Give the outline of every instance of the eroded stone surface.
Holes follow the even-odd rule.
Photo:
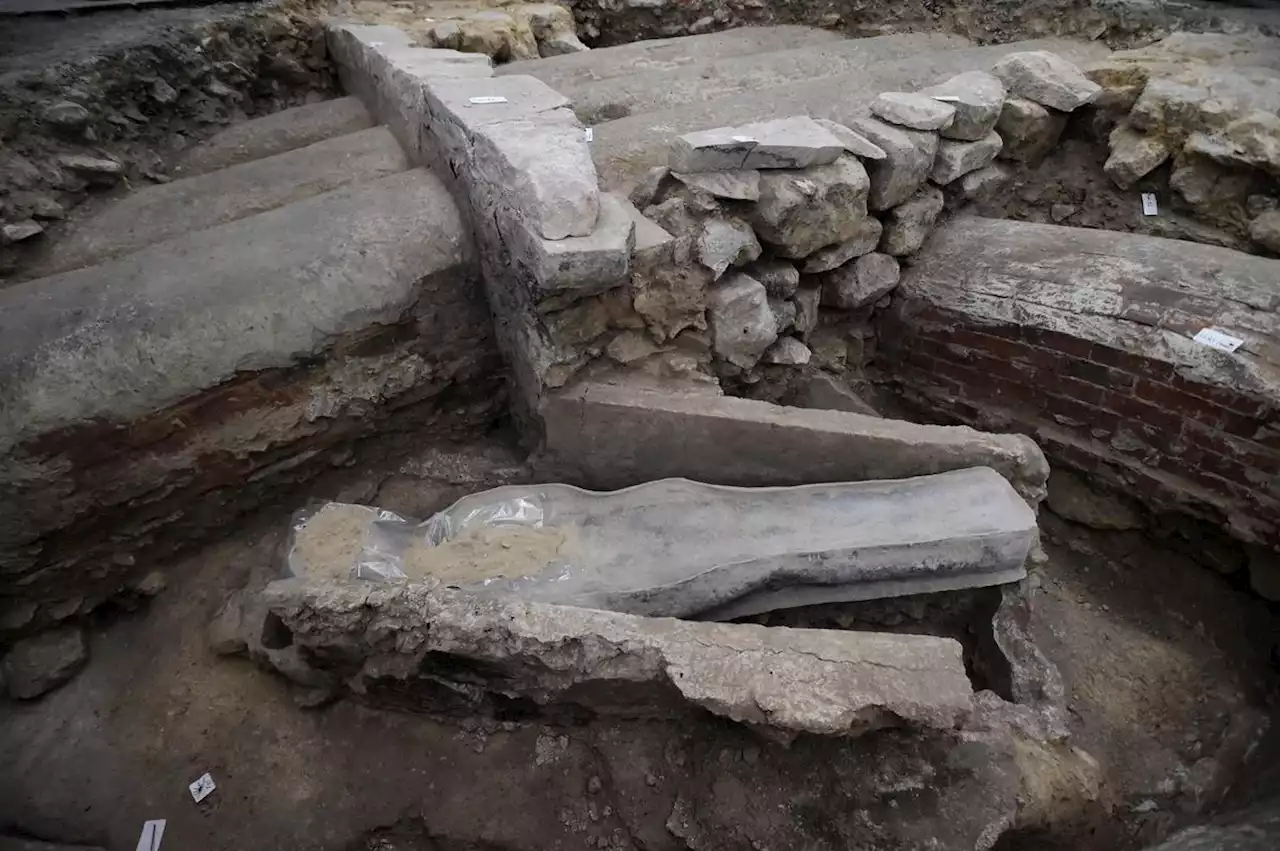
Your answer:
[[[763,284],[770,297],[785,299],[793,296],[800,284],[800,274],[793,263],[782,260],[767,260],[755,263],[744,270],[748,275]]]
[[[1018,97],[1010,97],[1005,102],[996,128],[1003,140],[1003,146],[998,156],[1004,159],[1034,164],[1044,158],[1056,144],[1066,125],[1066,115],[1049,109],[1033,101]]]
[[[955,108],[948,103],[934,99],[924,93],[900,92],[887,92],[879,95],[870,105],[871,113],[885,122],[917,130],[934,131],[942,130],[951,123],[955,114]]]
[[[908,199],[926,179],[933,164],[938,145],[937,133],[910,130],[890,125],[874,119],[858,119],[850,124],[853,130],[865,136],[886,153],[885,159],[872,163],[869,172],[871,185],[867,201],[870,210],[880,211],[897,205]]]
[[[1115,128],[1109,136],[1110,154],[1103,169],[1119,187],[1128,188],[1163,163],[1170,155],[1171,151],[1162,138],[1147,135],[1135,130],[1125,122]]]
[[[5,655],[0,665],[8,692],[12,697],[25,700],[36,698],[67,682],[85,665],[88,659],[88,649],[83,632],[79,627],[62,627],[17,642]]]
[[[926,185],[908,201],[890,210],[886,218],[880,250],[887,254],[901,256],[913,253],[922,246],[944,205],[944,195],[935,187]]]
[[[823,247],[847,241],[863,231],[869,182],[866,171],[856,158],[845,154],[833,163],[814,167],[801,171],[772,171],[761,174],[761,199],[752,210],[751,221],[762,240],[770,244],[784,258],[803,258]]]
[[[877,218],[869,216],[859,223],[857,232],[844,242],[820,250],[807,257],[802,271],[806,274],[814,274],[832,270],[854,258],[872,251],[879,243],[883,228],[881,221]]]
[[[795,338],[787,336],[781,338],[765,352],[763,359],[766,363],[790,366],[802,366],[809,363],[811,356],[811,352],[807,346]]]
[[[831,131],[844,146],[846,151],[862,159],[876,161],[884,159],[886,155],[884,150],[850,128],[831,120],[818,118],[814,121]]]
[[[946,185],[969,173],[985,167],[995,159],[1004,144],[999,134],[993,131],[979,141],[965,142],[946,139],[941,140],[935,161],[930,174],[931,180],[940,185]]]
[[[852,309],[873,303],[896,288],[899,280],[899,268],[897,259],[884,253],[875,252],[858,257],[855,261],[823,275],[823,303],[841,309]]]
[[[1004,82],[1010,93],[1054,109],[1069,112],[1089,103],[1100,93],[1101,87],[1085,76],[1079,67],[1056,54],[1046,51],[1026,51],[1012,54],[996,63],[992,70],[993,74]]]
[[[759,170],[749,169],[731,171],[691,173],[672,172],[671,176],[692,188],[700,190],[716,197],[732,200],[754,201],[759,199]]]
[[[956,75],[944,82],[921,90],[919,94],[943,98],[955,111],[953,121],[940,131],[944,138],[965,141],[979,141],[993,130],[1000,114],[1006,94],[1005,86],[997,76],[981,71],[973,71]]]
[[[777,336],[776,320],[769,306],[767,293],[763,284],[740,272],[726,277],[708,292],[707,307],[715,354],[742,368],[753,367],[766,349],[773,343]]]
[[[740,219],[715,217],[703,222],[696,241],[698,259],[717,279],[731,266],[743,266],[757,259],[761,253],[761,247],[751,227]]]
[[[356,671],[346,686],[376,701],[387,684],[425,711],[491,710],[499,700],[517,695],[550,712],[581,709],[623,717],[683,716],[700,709],[737,722],[770,727],[779,733],[855,736],[883,726],[952,729],[970,712],[972,694],[957,641],[927,636],[787,629],[642,617],[572,607],[485,599],[422,585],[378,586],[362,583],[327,583],[286,580],[269,585],[262,599],[318,664],[342,658],[341,670]],[[393,644],[378,639],[389,632],[400,636]]]

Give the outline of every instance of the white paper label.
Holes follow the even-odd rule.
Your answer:
[[[209,773],[205,773],[195,781],[189,785],[189,789],[195,802],[199,803],[215,790],[216,786],[213,779]]]
[[[1155,193],[1143,193],[1141,197],[1142,199],[1142,210],[1144,215],[1151,216],[1158,214],[1157,199]]]
[[[585,130],[585,140],[588,142],[592,142],[594,137],[593,128],[587,127]]]
[[[508,102],[507,98],[503,96],[477,96],[468,98],[471,104],[495,104]]]
[[[1243,345],[1245,341],[1241,339],[1212,328],[1205,328],[1198,332],[1193,339],[1202,344],[1227,353],[1233,353]]]
[[[137,846],[137,851],[158,851],[165,830],[166,820],[149,820],[145,822]]]

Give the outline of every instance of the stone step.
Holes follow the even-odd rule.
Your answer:
[[[375,127],[206,174],[148,187],[126,196],[91,219],[78,224],[55,247],[48,261],[36,269],[36,275],[47,275],[99,263],[155,243],[250,216],[318,195],[350,183],[371,180],[406,170],[410,166],[400,146],[386,127]]]
[[[304,147],[326,139],[366,129],[374,125],[373,119],[357,97],[344,97],[288,109],[232,125],[186,152],[174,168],[175,173],[182,176],[193,176]]]
[[[558,89],[573,101],[574,111],[584,123],[594,124],[644,112],[719,99],[742,93],[761,91],[796,81],[806,81],[842,74],[860,73],[881,63],[971,46],[966,38],[948,34],[908,34],[849,40],[744,56],[710,59],[699,58],[677,68],[643,72],[597,81],[574,82]]]
[[[626,189],[651,166],[665,164],[668,146],[675,137],[686,132],[802,114],[839,121],[866,114],[869,102],[883,91],[917,90],[962,72],[989,69],[1002,56],[1022,50],[1051,50],[1080,65],[1106,56],[1110,51],[1102,43],[1046,39],[1007,44],[955,49],[884,62],[854,72],[808,80],[797,80],[762,90],[742,92],[724,98],[661,109],[600,124],[594,128],[592,150],[602,185],[609,189]]]
[[[804,26],[782,25],[744,28],[699,35],[649,40],[567,55],[508,63],[497,68],[494,73],[536,76],[558,91],[593,81],[629,76],[639,73],[669,70],[712,59],[752,55],[803,47],[823,45],[843,40],[842,36],[833,32]]]

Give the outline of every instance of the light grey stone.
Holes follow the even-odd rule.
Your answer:
[[[218,655],[234,655],[246,652],[248,647],[247,638],[248,631],[252,628],[246,621],[244,608],[245,602],[245,593],[243,589],[231,593],[215,614],[206,629],[206,640],[211,651]]]
[[[30,239],[44,233],[44,227],[31,219],[3,225],[0,229],[0,244],[8,245]]]
[[[599,609],[485,598],[429,585],[377,586],[288,580],[271,584],[263,595],[264,604],[290,629],[315,665],[342,658],[356,674],[347,685],[363,692],[376,681],[395,681],[394,689],[427,710],[456,708],[459,700],[472,700],[472,713],[514,698],[548,707],[583,707],[606,716],[687,718],[710,713],[733,722],[763,726],[786,738],[806,734],[854,737],[887,725],[953,731],[967,718],[974,700],[958,641],[933,636],[799,629],[775,629],[754,625],[643,617]],[[423,672],[422,659],[427,656],[444,661],[439,671]],[[403,638],[391,645],[377,639],[391,631]],[[619,689],[631,697],[618,701]]]
[[[788,299],[795,293],[800,283],[800,273],[793,263],[783,260],[767,260],[753,263],[744,270],[746,274],[762,283],[771,298]]]
[[[942,192],[935,187],[927,185],[907,201],[889,211],[884,224],[884,231],[879,249],[888,255],[901,256],[913,253],[922,246],[944,205],[945,200]]]
[[[1010,93],[1060,111],[1069,112],[1087,104],[1100,94],[1102,88],[1086,76],[1080,68],[1058,55],[1047,51],[1027,51],[1008,55],[995,64],[991,72],[1003,81]]]
[[[1011,182],[1013,175],[1009,168],[997,163],[982,168],[965,175],[959,181],[962,194],[966,200],[975,201],[986,201],[991,199]]]
[[[693,173],[672,172],[671,176],[690,187],[707,193],[713,196],[732,200],[755,201],[759,199],[759,190],[760,174],[758,170],[750,169],[743,170]]]
[[[745,369],[755,366],[763,353],[777,338],[776,320],[769,306],[767,294],[762,284],[742,273],[733,273],[709,289],[707,307],[714,352],[728,362]]]
[[[779,298],[770,297],[768,300],[770,309],[774,316],[776,333],[780,335],[794,327],[797,314],[796,305],[791,301]]]
[[[808,377],[797,393],[795,404],[800,407],[825,410],[837,410],[874,417],[882,416],[876,410],[859,396],[842,380],[834,376],[819,372]]]
[[[623,365],[627,365],[661,351],[661,347],[652,341],[643,331],[625,330],[616,335],[609,343],[605,350],[606,355],[611,359]]]
[[[844,147],[846,151],[862,159],[876,161],[885,159],[887,155],[884,150],[850,128],[829,119],[815,118],[816,122],[832,132]]]
[[[1074,215],[1079,209],[1074,205],[1057,203],[1050,206],[1050,219],[1056,223],[1064,221]]]
[[[770,169],[800,169],[834,163],[845,152],[845,144],[828,129],[808,116],[795,116],[745,125],[738,129],[738,133],[753,138],[755,142],[744,163],[747,168]]]
[[[662,189],[664,183],[671,174],[671,170],[665,166],[656,166],[646,171],[629,192],[628,198],[637,208],[642,210],[654,204]]]
[[[82,630],[78,627],[61,627],[17,642],[8,651],[0,664],[9,695],[16,699],[27,700],[37,698],[69,681],[88,662],[88,647]]]
[[[851,263],[823,275],[822,302],[830,306],[841,309],[855,309],[875,302],[893,290],[899,283],[899,265],[895,258],[887,254],[876,252],[861,256]]]
[[[967,174],[988,166],[996,157],[1003,145],[1003,141],[999,134],[993,131],[979,141],[959,141],[947,139],[941,139],[933,167],[930,174],[930,180],[940,185],[947,185]]]
[[[514,15],[526,21],[538,44],[538,51],[541,57],[548,57],[583,52],[590,49],[577,38],[575,22],[571,12],[564,6],[548,3],[537,3],[513,7]]]
[[[600,194],[595,170],[581,125],[568,109],[558,109],[549,113],[476,127],[473,131],[472,163],[475,171],[473,178],[499,190],[502,196],[539,236],[551,240],[587,236],[595,230],[600,211]]]
[[[539,40],[539,52],[542,58],[584,52],[590,50],[573,32],[558,32]]]
[[[759,258],[762,249],[751,227],[740,219],[716,217],[703,221],[696,243],[698,260],[718,278],[731,266],[743,266]]]
[[[902,92],[885,92],[876,97],[870,105],[870,110],[873,115],[888,123],[916,130],[938,131],[948,126],[954,118],[955,108],[949,104],[932,98],[925,94]]]
[[[1183,148],[1187,152],[1204,156],[1224,165],[1234,167],[1247,166],[1261,169],[1274,176],[1280,176],[1280,116],[1254,110],[1246,116],[1232,121],[1220,133],[1196,132],[1191,134]]]
[[[797,290],[793,297],[793,301],[796,307],[796,316],[794,322],[794,329],[801,334],[810,334],[818,325],[821,294],[821,289],[816,287],[807,287]]]
[[[861,163],[852,156],[844,153],[837,161],[799,171],[772,171],[761,173],[761,199],[751,211],[751,222],[761,239],[772,246],[779,256],[796,259],[806,257],[821,248],[850,240],[863,231],[869,179]]]
[[[819,250],[807,258],[802,271],[806,274],[814,274],[829,271],[843,265],[850,260],[874,250],[879,243],[883,227],[880,220],[871,215],[860,221],[858,232],[846,241]]]
[[[124,166],[119,162],[113,159],[76,154],[58,156],[58,161],[61,166],[94,183],[109,185],[118,182],[124,174]]]
[[[741,170],[745,168],[748,156],[756,144],[754,138],[733,128],[718,128],[684,134],[673,141],[669,151],[667,164],[673,172],[690,173]]]
[[[919,94],[942,98],[955,109],[954,120],[940,131],[944,138],[965,141],[979,141],[994,129],[1001,112],[1006,93],[1004,83],[992,74],[981,71],[973,71],[955,75],[944,82],[921,90]]]
[[[1053,513],[1067,520],[1097,529],[1123,531],[1143,528],[1145,524],[1141,513],[1133,504],[1119,496],[1090,487],[1087,482],[1067,470],[1056,469],[1051,473],[1048,483],[1047,505]]]
[[[1114,128],[1109,136],[1110,154],[1103,167],[1107,175],[1122,189],[1126,189],[1159,166],[1169,158],[1171,151],[1164,140],[1139,132],[1126,123],[1121,123]]]
[[[572,291],[581,296],[594,294],[624,284],[629,279],[631,254],[634,247],[635,224],[622,198],[609,193],[600,195],[599,218],[595,230],[588,236],[552,240],[541,238],[522,221],[501,220],[500,224],[514,258],[530,271],[540,290],[545,293]]]
[[[765,352],[763,358],[764,362],[777,365],[792,366],[802,366],[808,364],[812,356],[810,349],[803,343],[794,337],[786,336],[781,338]]]
[[[1066,125],[1067,115],[1049,109],[1033,101],[1017,97],[1010,97],[1005,102],[996,130],[1004,141],[999,157],[1003,159],[1034,164],[1043,159],[1057,143]]]
[[[1280,254],[1280,211],[1272,211],[1261,214],[1250,223],[1249,230],[1250,238],[1268,250],[1275,253]]]
[[[904,129],[870,118],[852,121],[851,127],[868,138],[886,152],[886,158],[871,165],[869,171],[871,186],[867,201],[869,209],[880,211],[900,204],[912,195],[926,179],[933,164],[940,139],[936,133]]]
[[[84,129],[90,119],[90,113],[88,109],[80,104],[65,100],[51,105],[43,111],[41,117],[43,122],[59,130],[67,132],[78,132]]]

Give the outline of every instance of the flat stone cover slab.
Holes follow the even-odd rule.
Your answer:
[[[421,525],[375,519],[372,509],[353,519],[319,514],[296,533],[290,562],[300,574],[335,577],[352,576],[354,552],[361,576],[379,573],[413,581],[438,579],[449,585],[495,595],[653,616],[732,618],[784,607],[1000,584],[1021,579],[1036,530],[1035,515],[1004,478],[989,468],[972,468],[910,479],[770,488],[734,488],[669,478],[614,492],[596,493],[561,484],[510,486],[468,496]],[[347,544],[332,545],[335,534]]]

